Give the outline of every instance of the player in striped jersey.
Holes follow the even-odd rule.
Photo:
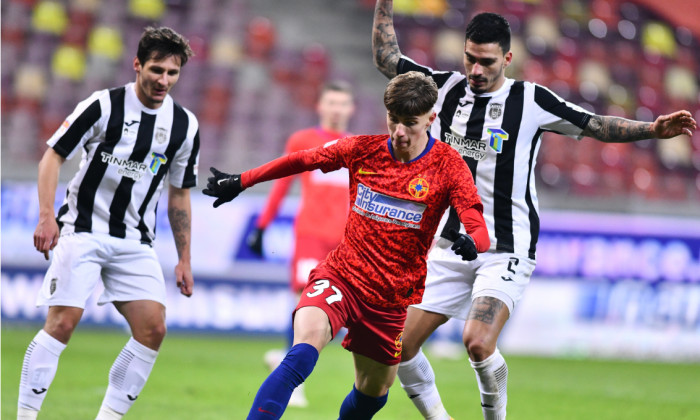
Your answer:
[[[257,183],[315,169],[325,172],[348,168],[351,207],[342,241],[312,272],[294,314],[294,344],[280,365],[271,373],[258,391],[247,419],[277,419],[282,416],[293,390],[310,375],[321,351],[343,326],[349,328],[342,345],[353,353],[356,375],[353,388],[341,405],[339,419],[370,419],[387,401],[388,391],[394,380],[402,352],[402,332],[407,306],[420,301],[423,292],[427,253],[443,212],[452,204],[468,234],[453,232],[456,240],[453,250],[463,258],[472,259],[489,247],[488,233],[481,215],[481,204],[467,167],[456,151],[429,135],[427,130],[435,117],[432,107],[437,97],[437,87],[431,79],[418,72],[411,72],[392,79],[384,94],[389,135],[357,136],[347,137],[310,150],[299,151],[238,175],[228,175],[214,169],[204,193],[216,197],[215,207],[233,199],[244,189]]]
[[[341,241],[349,208],[348,197],[348,175],[346,169],[325,174],[318,170],[276,180],[273,184],[270,194],[253,231],[247,239],[249,247],[259,255],[263,255],[263,237],[265,230],[275,217],[282,200],[293,182],[298,178],[301,182],[301,200],[295,220],[294,230],[295,236],[294,253],[291,263],[290,287],[297,300],[307,282],[310,271]],[[295,132],[289,137],[285,149],[286,154],[321,146],[329,141],[347,136],[346,130],[350,119],[354,111],[353,96],[350,84],[339,81],[327,83],[322,89],[316,108],[319,118],[319,125]],[[287,336],[288,341],[286,350],[271,349],[263,357],[272,371],[277,366],[293,343],[293,329],[290,324]],[[304,407],[308,405],[303,384],[295,389],[289,402],[289,406]]]
[[[484,215],[490,234],[491,249],[474,261],[465,263],[444,252],[450,243],[445,233],[456,226],[453,211],[446,213],[441,234],[429,256],[426,289],[422,303],[409,308],[406,323],[403,358],[398,374],[403,387],[423,416],[430,419],[449,419],[435,385],[434,374],[420,347],[436,328],[452,317],[466,320],[463,338],[481,393],[482,411],[485,419],[504,419],[506,412],[507,365],[496,346],[498,337],[528,283],[535,266],[536,245],[539,229],[538,204],[534,180],[534,167],[542,133],[547,130],[579,139],[586,136],[605,142],[628,142],[651,138],[667,138],[683,134],[691,135],[697,125],[688,111],[681,111],[659,117],[652,123],[633,121],[616,117],[595,115],[563,100],[545,87],[532,83],[505,78],[504,71],[511,61],[509,24],[502,16],[490,13],[476,15],[466,28],[464,59],[465,73],[436,71],[418,64],[400,53],[393,24],[392,0],[378,0],[375,9],[372,44],[375,66],[389,78],[408,71],[420,71],[432,77],[439,87],[439,98],[435,107],[437,117],[431,127],[431,134],[458,150],[470,168],[484,205]]]
[[[34,246],[49,260],[49,250],[54,252],[36,303],[49,307],[45,324],[28,347],[22,368],[18,406],[18,419],[35,419],[56,372],[59,358],[81,318],[86,302],[101,279],[105,289],[98,304],[112,302],[129,324],[132,335],[111,368],[107,390],[96,419],[120,419],[136,400],[150,373],[165,335],[165,284],[162,270],[152,246],[155,237],[156,207],[167,176],[169,180],[168,214],[179,258],[175,271],[175,280],[182,294],[190,296],[194,290],[190,262],[190,188],[196,186],[199,151],[198,121],[193,114],[173,101],[168,92],[179,79],[181,69],[192,54],[187,40],[170,29],[148,27],[142,35],[133,63],[136,81],[113,89],[98,91],[82,102],[48,141],[49,147],[39,164],[38,181],[40,216],[34,235]],[[63,204],[55,218],[53,207],[61,165],[82,150],[81,166],[69,184]]]

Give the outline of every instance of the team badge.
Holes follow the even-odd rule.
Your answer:
[[[486,130],[489,135],[489,143],[490,147],[498,153],[501,153],[504,141],[508,140],[509,136],[505,130],[498,128],[500,129],[488,129]]]
[[[157,143],[161,144],[167,141],[168,137],[168,132],[166,129],[162,128],[157,128],[156,131],[155,135],[155,139]]]
[[[489,111],[489,115],[491,119],[498,119],[502,114],[503,108],[503,104],[497,103],[491,103],[490,106]]]
[[[408,188],[409,194],[415,198],[421,199],[425,197],[428,193],[429,189],[429,185],[427,181],[419,176],[410,181]]]
[[[55,292],[57,288],[57,283],[58,279],[54,277],[55,278],[52,278],[50,282],[50,286],[49,291],[52,296]]]
[[[402,352],[402,341],[403,331],[399,333],[395,339],[395,344],[396,350],[394,356],[396,358],[400,357]]]

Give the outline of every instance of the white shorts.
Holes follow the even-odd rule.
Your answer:
[[[60,237],[57,245],[53,251],[53,256],[37,298],[36,306],[67,306],[85,308],[86,303],[101,279],[105,289],[98,299],[98,305],[116,301],[153,300],[165,305],[166,297],[164,276],[156,254],[152,247],[135,240],[121,239],[102,234],[84,233],[70,233]]]
[[[511,253],[492,251],[480,254],[475,261],[464,261],[450,249],[453,243],[441,237],[428,255],[426,284],[422,302],[413,306],[423,310],[438,313],[466,321],[471,303],[476,297],[487,296],[496,298],[506,303],[510,314],[521,298],[535,267],[535,260]]]

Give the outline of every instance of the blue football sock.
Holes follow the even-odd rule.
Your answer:
[[[311,373],[318,359],[319,354],[315,347],[305,343],[301,343],[292,347],[280,365],[268,376],[259,389],[247,418],[249,420],[260,420],[279,419],[285,410],[293,390],[304,381]]]
[[[371,419],[386,403],[388,399],[388,393],[380,397],[374,397],[368,396],[358,391],[353,384],[353,390],[347,395],[340,408],[339,420],[364,420]]]

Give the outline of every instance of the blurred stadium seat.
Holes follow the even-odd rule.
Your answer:
[[[196,55],[183,71],[184,79],[173,92],[176,99],[199,115],[202,126],[202,161],[217,165],[260,163],[281,154],[285,137],[294,130],[315,122],[314,101],[324,81],[340,76],[358,84],[376,71],[370,63],[368,32],[375,0],[356,0],[353,13],[346,16],[359,30],[349,34],[328,29],[315,35],[324,42],[306,42],[291,46],[280,23],[264,13],[265,7],[275,8],[274,2],[254,2],[245,0],[132,0],[125,2],[94,0],[9,0],[2,3],[2,163],[30,168],[17,176],[35,176],[35,163],[44,150],[44,142],[76,104],[93,90],[125,83],[134,79],[130,59],[145,25],[169,24],[189,38]],[[403,52],[420,62],[445,70],[462,70],[463,25],[475,13],[488,10],[504,14],[512,24],[514,59],[507,76],[540,82],[566,99],[598,113],[650,121],[661,113],[687,107],[698,119],[700,87],[697,29],[679,25],[637,0],[421,1],[395,1],[397,34]],[[555,135],[545,135],[537,175],[545,191],[555,194],[594,197],[642,197],[646,200],[698,201],[700,197],[700,134],[691,138],[637,145],[604,145],[585,140],[578,146]],[[384,132],[381,92],[357,91],[357,112],[350,127],[353,132]],[[350,73],[339,65],[343,50],[332,50],[330,40],[351,40],[367,47],[358,57],[366,57],[366,70]],[[309,31],[323,31],[311,12],[289,19],[309,19],[302,27]],[[335,13],[331,2],[309,1],[327,14]]]

